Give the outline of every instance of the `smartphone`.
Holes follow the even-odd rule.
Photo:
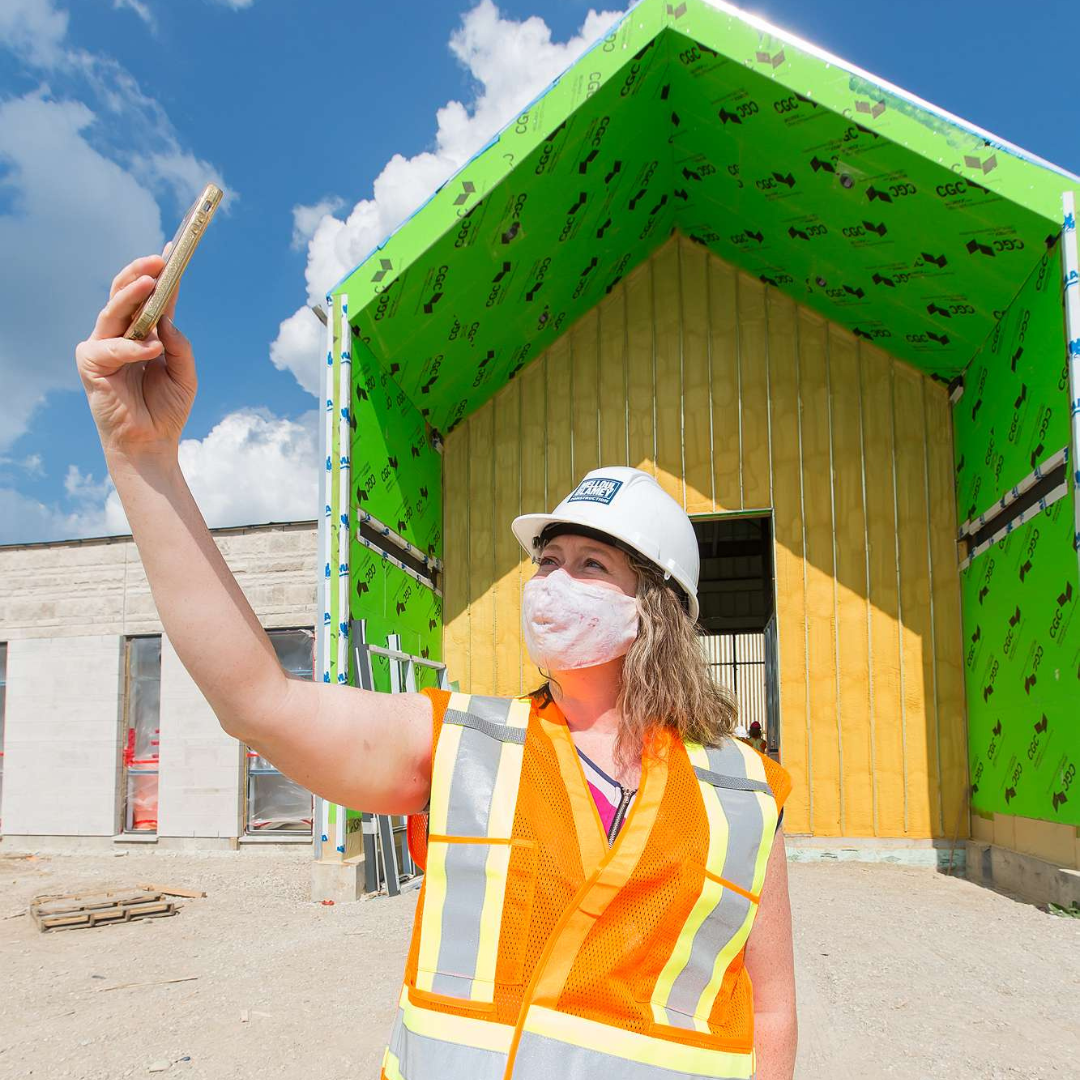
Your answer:
[[[165,265],[158,278],[154,290],[138,309],[124,337],[128,339],[142,340],[151,332],[175,294],[182,275],[222,198],[222,190],[212,183],[206,186],[187,212],[168,247]]]

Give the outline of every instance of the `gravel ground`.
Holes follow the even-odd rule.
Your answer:
[[[171,1062],[166,1075],[181,1080],[340,1080],[375,1076],[393,1015],[416,894],[331,906],[309,903],[307,853],[213,853],[45,854],[24,860],[0,853],[0,1077],[100,1080],[147,1076],[152,1063]],[[1080,1070],[1080,920],[1064,918],[961,879],[907,866],[841,862],[788,864],[794,921],[800,1025],[798,1080],[890,1077],[971,1080],[1078,1078]],[[205,889],[206,898],[187,900],[176,917],[42,935],[22,912],[35,894],[131,886],[145,880]],[[189,981],[125,988],[118,984],[183,978]]]

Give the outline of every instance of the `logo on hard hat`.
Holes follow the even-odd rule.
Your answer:
[[[583,501],[606,504],[610,504],[615,495],[622,485],[622,481],[610,478],[597,477],[584,480],[575,491],[567,500],[567,502]]]

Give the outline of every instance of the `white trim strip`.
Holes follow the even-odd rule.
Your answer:
[[[1068,485],[1067,480],[1054,489],[1036,503],[1032,505],[977,547],[972,549],[966,558],[960,562],[959,568],[961,572],[967,569],[971,562],[1013,531],[1030,520],[1063,497],[1068,493]]]
[[[403,537],[381,521],[359,507],[356,514],[357,518],[357,531],[361,524],[366,524],[388,540],[411,556],[436,570],[441,572],[443,565],[440,559],[428,555],[420,549],[413,545]]]
[[[996,503],[981,514],[964,522],[958,530],[958,537],[977,532],[991,519],[1005,509],[1061,464],[1068,460],[1069,452],[1067,446],[1054,453],[1035,468],[1033,472],[1020,481]]]

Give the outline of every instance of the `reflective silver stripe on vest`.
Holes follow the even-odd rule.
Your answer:
[[[495,723],[468,712],[462,712],[458,710],[447,709],[444,715],[443,723],[451,723],[475,729],[492,738],[505,742],[525,743],[526,729],[507,726],[505,723]]]
[[[697,1080],[706,1075],[713,1079],[717,1074],[689,1073],[666,1068],[654,1063],[643,1063],[605,1053],[599,1049],[589,1049],[549,1038],[526,1030],[522,1035],[516,1055],[513,1072],[513,1080],[600,1080],[611,1077],[621,1080]],[[753,1080],[753,1072],[739,1070],[736,1074],[729,1074],[719,1080]],[[443,1076],[456,1075],[446,1071]]]
[[[752,892],[755,872],[763,831],[763,815],[757,790],[771,791],[767,784],[747,777],[745,757],[731,737],[720,746],[705,748],[711,770],[694,768],[702,783],[708,783],[719,798],[728,826],[727,845],[720,877]],[[693,940],[689,959],[673,983],[666,1004],[668,1019],[673,1025],[693,1029],[701,996],[712,979],[718,956],[745,923],[751,902],[747,897],[732,889],[725,888],[718,903],[699,928]]]
[[[461,723],[459,718],[473,716],[482,724],[464,724],[451,783],[446,829],[448,835],[478,837],[487,836],[495,780],[503,741],[480,728],[494,727],[506,731],[525,730],[506,728],[506,721],[511,703],[511,699],[471,696],[468,713],[447,709],[443,723]],[[448,889],[453,889],[448,868]]]
[[[444,734],[436,749],[435,781],[442,786],[430,823],[428,873],[422,918],[417,977],[418,989],[452,998],[493,1002],[494,979],[511,847],[511,837],[530,703],[514,699],[462,695],[444,715]]]
[[[716,787],[722,787],[737,790],[766,792],[771,794],[771,789],[767,783],[743,777],[723,776],[715,772],[696,766],[694,771],[699,780]]]
[[[448,1077],[472,1080],[503,1080],[508,1054],[501,1052],[462,1044],[419,1034],[409,1029],[405,1023],[404,1011],[400,1007],[389,1041],[389,1053],[393,1055],[400,1080],[443,1080]],[[387,1075],[394,1076],[391,1069]]]

